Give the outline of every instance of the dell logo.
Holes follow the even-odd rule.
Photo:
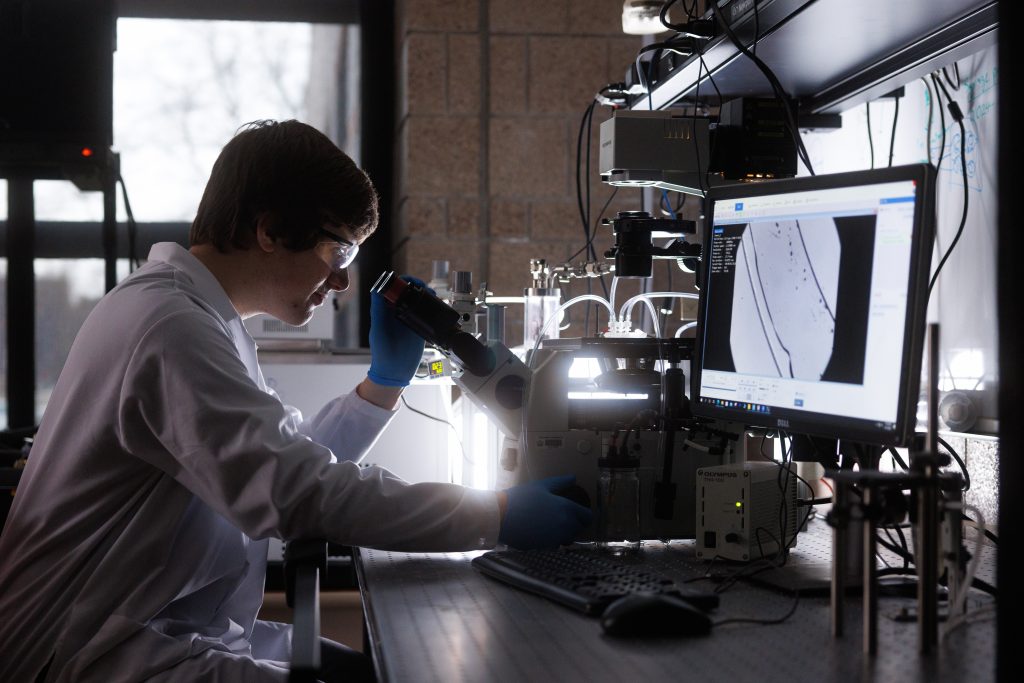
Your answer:
[[[787,429],[791,427],[788,420],[784,419],[778,419],[777,421],[777,425],[778,427]]]

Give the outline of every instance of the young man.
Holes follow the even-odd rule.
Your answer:
[[[440,483],[407,484],[385,470],[355,465],[388,422],[402,390],[417,369],[424,342],[395,320],[378,296],[371,304],[371,365],[367,378],[305,422],[265,386],[254,346],[241,321],[263,312],[294,325],[305,323],[330,292],[348,287],[347,267],[377,224],[377,198],[368,178],[322,134],[299,122],[252,123],[227,144],[216,162],[191,231],[189,251],[171,243],[154,245],[146,265],[106,295],[83,325],[50,400],[0,543],[0,681],[287,680],[290,628],[256,620],[262,599],[268,538],[323,538],[345,544],[410,551],[454,551],[492,547],[498,540],[523,548],[568,543],[589,519],[589,511],[550,492],[566,480],[540,482],[496,493]],[[372,676],[372,671],[348,669],[347,676]]]

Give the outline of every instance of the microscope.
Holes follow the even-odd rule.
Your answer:
[[[470,332],[473,316],[438,298],[428,290],[386,271],[372,288],[394,308],[397,317],[444,356],[430,368],[431,375],[448,375],[464,396],[489,417],[505,436],[498,457],[496,486],[500,488],[557,475],[574,474],[578,484],[595,502],[601,463],[625,464],[634,469],[639,485],[639,534],[646,539],[694,538],[696,523],[696,474],[698,469],[743,461],[742,442],[735,431],[695,421],[689,412],[685,373],[693,348],[693,339],[652,337],[623,333],[620,325],[601,336],[565,339],[543,338],[521,358],[501,341]],[[652,258],[671,258],[689,271],[696,267],[701,246],[686,242],[685,236],[696,231],[692,222],[651,218],[647,213],[628,212],[609,222],[617,242],[606,255],[626,277],[644,277],[650,273]],[[559,273],[600,273],[603,269],[567,266],[550,269]],[[666,247],[654,246],[653,239],[673,239]],[[590,540],[598,540],[597,529],[590,529]],[[590,368],[588,372],[573,371],[582,366]]]

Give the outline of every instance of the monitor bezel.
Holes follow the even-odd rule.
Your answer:
[[[700,296],[691,374],[691,410],[695,416],[790,433],[806,434],[886,446],[909,446],[917,423],[916,414],[927,313],[927,293],[935,226],[935,192],[936,170],[931,164],[924,163],[889,168],[721,186],[711,190],[706,197],[702,235],[702,261],[699,277],[700,291],[707,292],[710,275],[707,250],[714,225],[714,209],[717,202],[747,197],[859,186],[911,180],[917,184],[908,283],[908,302],[902,353],[903,375],[900,382],[898,409],[893,430],[884,430],[872,421],[858,418],[841,418],[820,413],[781,409],[769,414],[753,414],[746,410],[700,403],[700,393],[707,298]]]

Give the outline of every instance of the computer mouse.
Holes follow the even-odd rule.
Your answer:
[[[601,617],[601,624],[604,632],[609,635],[630,637],[687,636],[707,635],[711,632],[712,621],[709,615],[684,600],[671,595],[650,593],[638,593],[621,597],[608,605]]]

